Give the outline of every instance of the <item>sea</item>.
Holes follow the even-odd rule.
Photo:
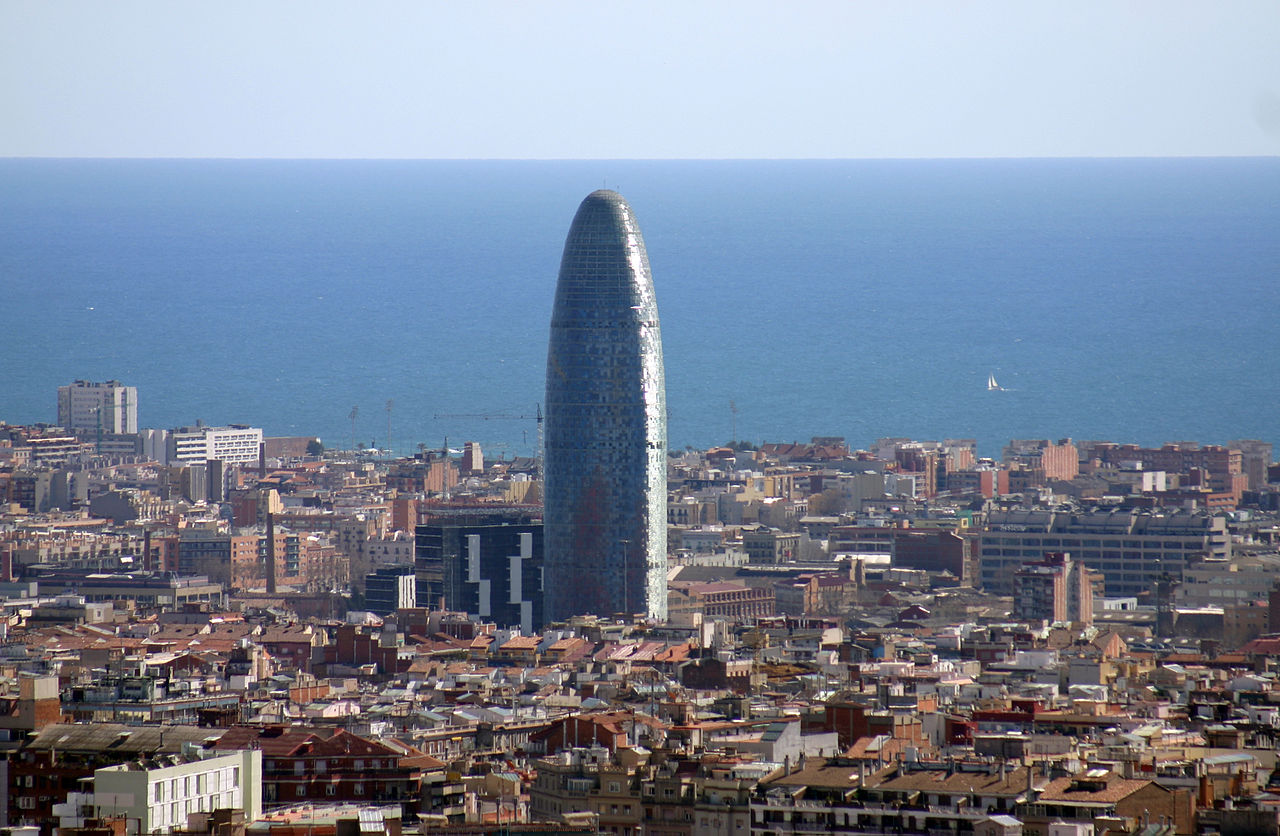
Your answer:
[[[139,422],[146,427],[239,423],[262,427],[268,435],[315,435],[330,447],[372,447],[400,454],[476,441],[492,458],[530,454],[536,449],[550,311],[563,240],[579,201],[594,188],[615,188],[631,202],[648,245],[663,333],[671,449],[837,435],[862,448],[883,437],[976,439],[979,455],[996,456],[1011,438],[1105,439],[1143,444],[1256,438],[1280,444],[1280,158],[777,161],[504,161],[0,160],[0,422],[55,422],[57,387],[79,379],[116,379],[138,388]]]

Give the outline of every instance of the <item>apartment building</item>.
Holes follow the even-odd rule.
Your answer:
[[[1167,573],[1179,579],[1187,566],[1203,558],[1225,560],[1231,557],[1231,546],[1225,518],[1201,513],[1154,514],[1123,510],[1078,513],[1018,510],[994,512],[980,536],[979,559],[981,588],[994,594],[1009,595],[1014,593],[1014,573],[1026,563],[1040,561],[1049,552],[1069,552],[1089,568],[1103,573],[1107,596],[1135,595],[1153,589],[1158,578]]]
[[[77,379],[73,384],[59,387],[57,399],[58,425],[66,429],[99,431],[112,434],[132,434],[138,432],[137,411],[137,387],[124,386],[117,379],[99,383]]]

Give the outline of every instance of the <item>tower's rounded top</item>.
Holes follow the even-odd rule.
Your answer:
[[[616,191],[609,189],[599,189],[589,194],[581,203],[580,210],[595,207],[607,207],[612,210],[624,209],[629,212],[630,208],[625,198]]]
[[[606,230],[617,237],[619,244],[623,242],[628,234],[638,235],[639,231],[632,209],[624,197],[616,191],[609,189],[599,189],[586,196],[579,205],[570,229],[569,238],[570,242],[584,235],[592,236],[599,235]]]

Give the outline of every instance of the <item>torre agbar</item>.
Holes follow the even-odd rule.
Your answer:
[[[631,207],[618,193],[602,189],[587,196],[576,212],[564,247],[552,315],[547,371],[545,430],[544,587],[546,619],[558,621],[577,614],[643,613],[658,620],[666,618],[666,407],[661,337],[655,296],[645,244]]]

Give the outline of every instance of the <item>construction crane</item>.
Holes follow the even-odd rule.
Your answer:
[[[535,460],[536,464],[535,478],[540,481],[542,477],[543,447],[544,441],[544,416],[540,404],[536,404],[534,414],[520,414],[504,412],[496,413],[436,413],[433,417],[438,420],[535,420],[537,429],[537,444]]]

